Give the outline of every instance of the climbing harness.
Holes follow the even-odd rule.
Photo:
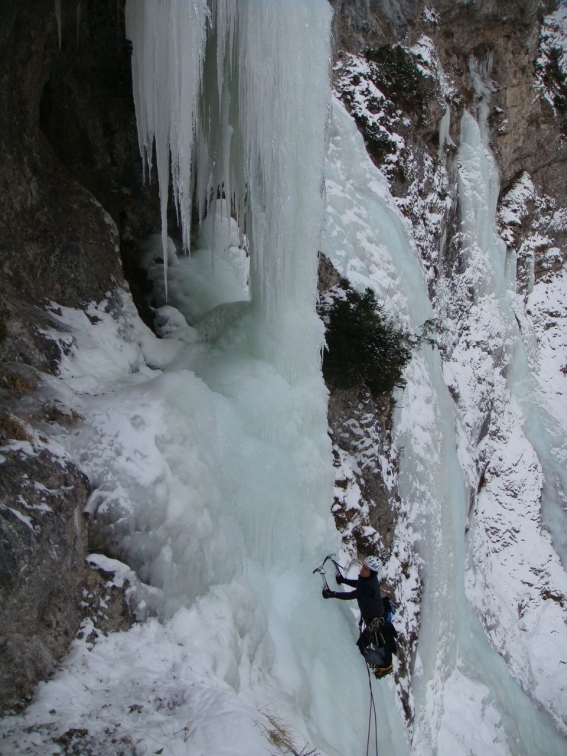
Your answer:
[[[389,674],[393,671],[392,654],[397,652],[395,640],[395,628],[389,623],[385,622],[383,616],[375,619],[363,630],[361,628],[361,634],[359,642],[361,651],[367,664],[376,678],[381,679]]]

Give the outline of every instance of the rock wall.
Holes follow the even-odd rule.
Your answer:
[[[565,395],[564,360],[566,313],[563,305],[567,195],[564,166],[566,155],[564,109],[565,75],[558,62],[562,39],[549,15],[558,5],[534,0],[476,1],[433,0],[426,3],[336,3],[334,89],[353,116],[366,141],[369,154],[387,178],[400,210],[411,222],[439,325],[438,340],[447,380],[465,436],[462,451],[471,498],[467,529],[462,544],[472,561],[466,589],[493,646],[504,656],[523,687],[558,718],[560,705],[538,697],[548,674],[537,666],[526,630],[546,606],[549,584],[563,585],[557,555],[552,555],[541,509],[541,469],[517,417],[513,422],[506,376],[512,357],[497,315],[490,317],[490,300],[480,297],[474,287],[475,270],[462,233],[458,178],[461,119],[466,110],[479,120],[483,108],[487,108],[490,143],[501,179],[497,213],[500,233],[507,245],[507,264],[516,266],[516,299],[514,310],[522,340],[528,345],[534,375],[549,406]],[[360,510],[369,509],[365,525],[383,526],[396,511],[396,498],[376,499],[360,486]],[[521,482],[510,483],[509,452],[520,438],[533,459]],[[330,427],[356,426],[356,408],[348,419],[330,395]],[[517,577],[518,564],[529,564],[538,581]],[[411,656],[419,625],[405,626]],[[512,553],[514,541],[532,545],[534,554]],[[497,586],[512,576],[515,589],[505,598]],[[335,436],[349,454],[351,442],[344,430]],[[560,588],[553,588],[557,606],[567,602]],[[507,507],[514,511],[514,526],[503,515]],[[440,123],[445,114],[445,140],[440,144]],[[411,701],[405,699],[404,709],[411,720]],[[553,651],[562,665],[560,643]],[[371,414],[368,425],[379,420],[379,413]],[[337,519],[348,539],[349,529]]]
[[[0,712],[18,707],[30,696],[37,681],[49,676],[67,649],[89,607],[95,606],[106,581],[87,567],[84,560],[88,547],[87,525],[81,513],[91,489],[82,472],[49,441],[49,425],[81,422],[80,415],[70,415],[38,398],[46,374],[56,374],[60,351],[54,340],[45,337],[45,330],[60,328],[44,305],[49,302],[74,307],[101,300],[115,288],[127,286],[124,274],[126,268],[143,317],[152,320],[141,292],[145,282],[138,274],[133,240],[155,230],[157,191],[143,186],[131,89],[130,52],[124,33],[123,3],[62,3],[60,29],[52,0],[32,0],[23,4],[14,0],[0,5],[0,252],[0,494]],[[121,598],[116,598],[118,609],[108,627],[125,626]]]

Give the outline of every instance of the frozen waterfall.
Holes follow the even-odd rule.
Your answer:
[[[162,257],[168,261],[169,302],[160,311],[161,329],[186,343],[156,381],[141,385],[137,403],[159,391],[160,423],[153,448],[145,449],[145,487],[133,484],[120,455],[106,454],[95,475],[100,484],[91,510],[102,537],[117,542],[120,555],[152,587],[146,603],[197,639],[210,631],[210,611],[218,612],[229,636],[213,639],[217,683],[257,711],[267,704],[307,742],[328,754],[358,753],[365,738],[366,678],[361,672],[350,613],[336,616],[323,603],[311,569],[338,543],[329,512],[333,474],[326,418],[326,391],[319,368],[323,329],[315,313],[317,261],[323,212],[322,180],[329,96],[330,8],[324,0],[309,3],[233,2],[135,2],[127,4],[127,30],[132,39],[135,100],[142,152],[146,162],[155,151],[162,203]],[[183,228],[182,247],[193,249],[189,258],[169,245],[165,223],[170,164],[175,206]],[[345,674],[349,679],[350,728],[334,715]],[[189,301],[183,287],[195,287],[196,278],[212,294]],[[188,227],[196,208],[201,227],[193,240]],[[228,286],[230,266],[242,289]],[[250,254],[249,287],[241,278]],[[254,729],[254,720],[243,713],[245,729]],[[119,497],[111,490],[116,479],[122,480]],[[146,411],[137,425],[147,431]],[[117,444],[127,445],[126,429]],[[340,648],[341,665],[333,663]]]
[[[329,472],[324,437],[315,431],[325,427],[325,392],[319,369],[322,328],[314,313],[317,259],[323,203],[320,189],[328,95],[328,45],[330,13],[324,2],[291,4],[211,2],[130,2],[127,6],[127,31],[133,42],[134,89],[141,148],[146,160],[151,160],[154,143],[162,202],[162,241],[167,235],[166,220],[170,163],[174,200],[183,231],[183,246],[188,249],[193,202],[199,209],[199,218],[223,216],[228,229],[236,217],[241,236],[246,228],[246,248],[250,255],[250,308],[240,308],[239,328],[229,321],[225,325],[229,331],[231,372],[238,375],[263,370],[275,371],[269,381],[288,394],[270,409],[259,409],[263,393],[270,404],[269,392],[249,390],[259,404],[244,422],[257,425],[258,441],[236,455],[250,460],[233,466],[238,482],[249,477],[242,472],[260,454],[258,469],[275,484],[272,491],[243,491],[252,484],[236,485],[221,494],[231,518],[238,509],[245,524],[240,530],[248,543],[249,554],[269,566],[274,556],[302,558],[305,547],[273,538],[274,523],[296,521],[288,507],[292,506],[300,519],[305,516],[305,501],[310,506],[328,492]],[[299,473],[277,471],[281,444],[291,443],[295,436],[317,439],[310,455],[314,462]],[[202,358],[193,368],[199,377],[222,394],[227,391],[204,374],[210,369]],[[256,359],[262,361],[254,371],[240,362]],[[212,254],[211,271],[214,280],[215,258],[222,255]],[[227,448],[227,459],[235,456]]]
[[[170,164],[174,202],[183,232],[183,246],[188,250],[192,211],[195,204],[201,221],[222,195],[227,201],[227,215],[233,214],[246,231],[251,257],[251,303],[258,316],[256,342],[292,381],[297,372],[317,370],[321,328],[313,313],[316,290],[317,251],[323,209],[320,183],[321,167],[324,157],[324,130],[328,104],[328,35],[330,10],[321,2],[304,3],[234,2],[228,0],[188,3],[183,0],[127,3],[127,33],[133,41],[133,68],[135,101],[141,151],[148,166],[155,150],[162,206],[162,242],[165,246]]]

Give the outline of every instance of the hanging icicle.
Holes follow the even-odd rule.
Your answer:
[[[210,13],[205,0],[197,0],[191,3],[180,0],[136,0],[126,4],[126,33],[133,43],[132,67],[134,84],[134,95],[140,148],[148,178],[150,177],[154,148],[160,192],[162,239],[164,262],[164,275],[167,276],[167,214],[170,172],[170,165],[174,199],[183,232],[184,245],[188,248],[191,213],[191,172],[193,141],[206,33],[206,23]]]
[[[127,34],[133,43],[134,90],[141,152],[148,172],[151,166],[154,144],[161,199],[164,257],[167,233],[167,199],[171,165],[172,192],[186,250],[190,243],[190,224],[194,205],[201,221],[221,197],[246,230],[251,252],[251,291],[253,304],[263,318],[275,322],[282,304],[297,300],[312,310],[316,294],[317,253],[322,215],[321,176],[324,154],[324,134],[328,105],[328,33],[331,15],[326,0],[291,0],[285,3],[215,0],[187,3],[180,0],[128,0],[126,11]]]

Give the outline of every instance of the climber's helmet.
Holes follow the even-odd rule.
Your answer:
[[[380,569],[381,563],[377,557],[373,556],[368,556],[364,559],[363,564],[365,565],[371,570],[376,573],[378,573]]]

